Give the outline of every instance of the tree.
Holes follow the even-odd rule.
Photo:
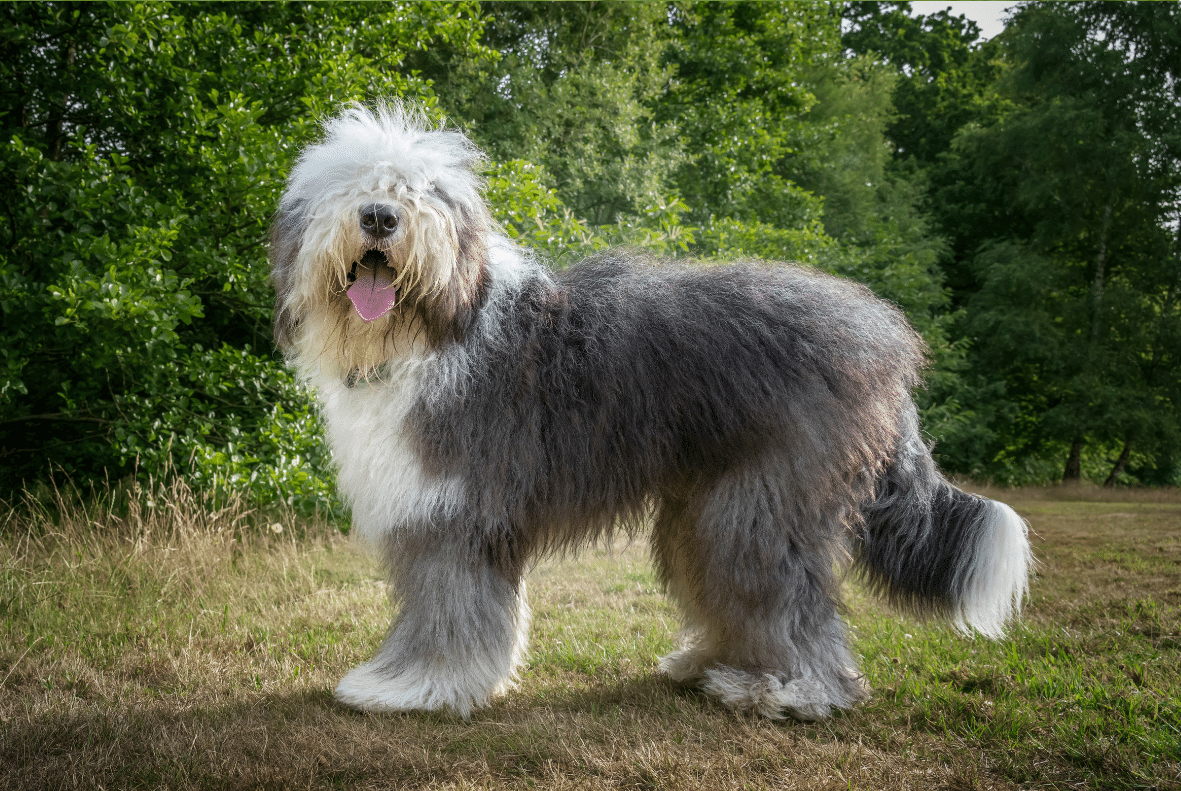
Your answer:
[[[1009,113],[992,125],[961,130],[950,173],[957,167],[962,183],[943,194],[942,209],[964,250],[975,252],[965,259],[976,294],[971,297],[968,327],[974,338],[976,366],[1003,375],[1009,398],[1022,415],[1001,438],[1000,458],[1023,452],[1066,452],[1063,478],[1076,481],[1082,476],[1085,446],[1126,449],[1125,466],[1134,447],[1168,465],[1177,442],[1177,347],[1162,345],[1177,335],[1176,287],[1178,267],[1175,227],[1181,203],[1181,104],[1176,73],[1181,59],[1181,13],[1174,4],[1032,3],[1020,7],[1008,38],[1013,68],[1004,86],[1013,104]]]
[[[652,103],[670,76],[660,58],[669,34],[664,9],[660,4],[627,2],[507,2],[485,4],[484,43],[498,52],[497,60],[476,62],[463,54],[437,66],[436,88],[448,115],[465,126],[494,162],[526,161],[574,215],[595,226],[610,225],[625,217],[634,218],[666,194],[669,174],[681,158],[677,127],[654,123]]]
[[[998,40],[979,42],[980,27],[964,15],[953,15],[949,9],[926,15],[913,14],[910,2],[846,2],[843,17],[848,26],[841,43],[854,54],[879,56],[896,69],[899,78],[891,97],[896,113],[886,132],[896,147],[895,156],[901,160],[914,159],[922,168],[934,164],[940,154],[948,150],[956,133],[966,124],[993,117],[996,111],[991,90],[1004,69]]]
[[[778,228],[807,228],[822,217],[822,202],[792,181],[789,172],[808,151],[810,129],[803,118],[816,99],[803,78],[811,65],[835,54],[838,21],[827,7],[804,4],[769,4],[740,2],[727,4],[679,3],[669,12],[674,34],[665,57],[675,76],[668,84],[656,112],[657,123],[680,129],[686,151],[674,174],[675,189],[690,207],[689,220],[706,227],[715,216],[765,224]]]

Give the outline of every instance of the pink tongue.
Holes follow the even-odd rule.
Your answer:
[[[355,282],[347,289],[347,294],[361,318],[368,322],[379,318],[389,312],[395,304],[397,290],[393,283],[393,269],[383,263],[363,259],[357,266]]]

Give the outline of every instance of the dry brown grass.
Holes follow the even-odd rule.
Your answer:
[[[1167,505],[1181,505],[1181,489],[1173,487],[1152,488],[1140,487],[1106,487],[1090,484],[1039,486],[1004,488],[969,481],[959,483],[961,488],[990,498],[1024,503],[1041,501],[1066,503],[1074,502],[1156,504]]]
[[[1026,626],[1005,644],[970,641],[882,610],[854,589],[849,592],[857,647],[877,694],[871,704],[822,724],[775,723],[735,715],[693,691],[677,688],[655,674],[655,658],[669,648],[677,619],[657,588],[641,545],[620,545],[537,567],[528,581],[535,614],[531,659],[520,688],[466,722],[439,714],[363,715],[335,706],[329,692],[341,674],[368,655],[388,620],[387,603],[374,566],[328,528],[280,516],[281,534],[269,530],[276,517],[254,513],[237,501],[217,509],[182,486],[154,493],[155,507],[81,509],[62,502],[63,516],[10,512],[0,537],[0,786],[7,788],[717,788],[850,789],[1181,788],[1181,728],[1181,617],[1181,503],[1167,500],[1064,500],[1042,491],[1004,494],[1032,523],[1042,569],[1035,583]]]

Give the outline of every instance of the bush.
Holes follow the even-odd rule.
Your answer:
[[[154,470],[174,469],[202,484],[248,484],[258,498],[278,498],[302,509],[330,507],[330,469],[308,399],[275,355],[270,335],[271,293],[266,262],[266,232],[292,157],[316,132],[314,119],[347,100],[403,95],[432,105],[430,85],[401,65],[406,54],[428,47],[450,48],[478,61],[491,55],[477,43],[481,25],[470,4],[412,4],[393,7],[152,4],[60,5],[12,5],[0,21],[0,273],[0,489],[10,492],[58,471],[82,480]]]

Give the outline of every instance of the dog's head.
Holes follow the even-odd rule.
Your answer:
[[[325,124],[323,139],[304,150],[290,175],[271,232],[270,258],[276,295],[274,332],[277,344],[288,355],[307,362],[316,360],[344,371],[370,372],[388,361],[399,343],[441,344],[463,336],[483,295],[490,221],[475,168],[483,156],[464,135],[432,127],[421,113],[397,103],[370,109],[355,104]]]

